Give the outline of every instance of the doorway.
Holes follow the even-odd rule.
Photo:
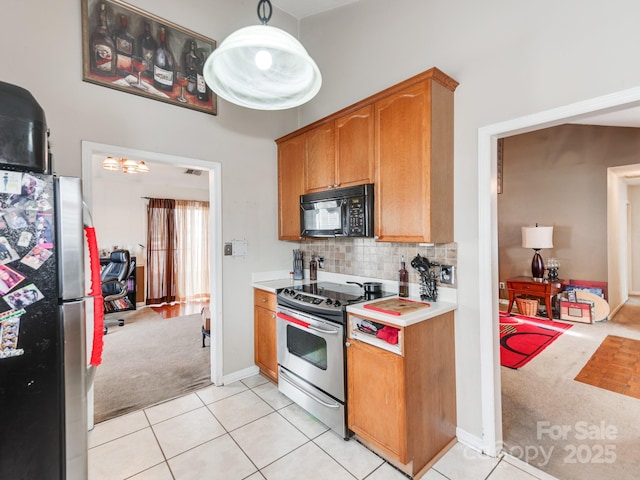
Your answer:
[[[222,385],[223,360],[222,324],[222,292],[221,225],[221,165],[216,162],[209,162],[202,160],[116,146],[82,141],[82,173],[84,200],[91,212],[93,204],[93,171],[96,157],[103,157],[107,155],[123,158],[130,157],[150,163],[169,165],[205,170],[209,173],[210,230],[209,234],[210,244],[210,266],[211,304],[211,346],[210,350],[211,380],[215,385]],[[93,404],[92,390],[89,394],[89,406]],[[87,337],[92,338],[94,332],[87,332]],[[88,418],[93,419],[91,410]]]
[[[498,139],[508,136],[537,130],[587,118],[592,115],[601,114],[632,108],[640,105],[640,87],[620,92],[488,126],[479,129],[478,150],[478,259],[478,300],[480,324],[480,362],[482,398],[482,423],[483,429],[482,450],[489,455],[496,456],[502,451],[503,442],[502,433],[502,415],[498,325],[498,254],[497,231],[497,147]]]

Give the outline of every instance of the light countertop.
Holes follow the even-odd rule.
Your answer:
[[[433,302],[426,301],[431,305],[429,307],[400,315],[393,315],[364,308],[364,305],[380,301],[381,299],[372,300],[347,307],[347,312],[400,327],[405,327],[457,309],[457,290],[450,288],[438,288],[438,301]],[[284,272],[270,272],[265,274],[254,274],[252,283],[252,287],[274,293],[283,288],[315,283],[307,278],[309,273],[305,272],[305,280],[292,280]],[[346,283],[346,281],[370,281],[375,279],[319,272],[317,282],[330,281],[341,283]],[[419,292],[419,285],[410,284],[410,300],[420,301]],[[385,291],[397,291],[397,282],[383,281]],[[392,297],[384,297],[387,299]]]
[[[410,312],[404,313],[400,315],[395,315],[368,309],[363,306],[375,303],[382,299],[377,299],[353,305],[347,306],[347,313],[361,316],[387,324],[400,327],[406,327],[435,317],[454,310],[458,307],[455,302],[443,301],[438,301],[434,302],[421,300],[419,297],[410,297],[407,299],[419,302],[428,303],[429,307]],[[385,300],[395,297],[385,297]]]

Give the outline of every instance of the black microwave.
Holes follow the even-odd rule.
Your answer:
[[[300,196],[300,213],[301,237],[308,238],[331,237],[372,237],[374,233],[374,212],[373,208],[374,196],[374,184],[364,184],[356,186],[329,190]]]

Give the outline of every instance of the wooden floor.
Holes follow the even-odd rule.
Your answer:
[[[172,318],[201,312],[203,307],[209,305],[209,301],[193,301],[187,302],[170,304],[154,305],[149,307],[158,314],[163,318]]]
[[[628,396],[640,399],[640,341],[617,336],[608,335],[574,380]]]

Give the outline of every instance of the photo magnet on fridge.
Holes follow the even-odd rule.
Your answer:
[[[24,275],[21,274],[15,270],[5,265],[0,265],[0,295],[4,295],[13,289],[14,287],[25,279]]]

